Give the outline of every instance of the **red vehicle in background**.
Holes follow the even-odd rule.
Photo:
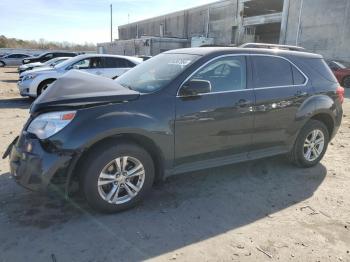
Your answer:
[[[327,62],[329,66],[338,80],[341,85],[346,88],[350,88],[350,65],[346,64],[342,62],[334,61],[329,61]]]

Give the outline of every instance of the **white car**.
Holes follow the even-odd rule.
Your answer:
[[[12,53],[14,54],[10,54],[0,57],[0,67],[11,66],[17,66],[22,64],[22,60],[25,58],[30,57],[30,55],[17,53]]]
[[[40,95],[51,83],[71,69],[81,70],[89,73],[113,79],[115,79],[124,73],[142,62],[143,60],[135,57],[111,55],[99,55],[101,54],[90,55],[84,54],[86,55],[80,55],[67,60],[51,68],[41,68],[30,70],[20,74],[20,79],[17,84],[21,95],[23,96],[36,97]]]
[[[62,62],[71,58],[72,57],[58,57],[54,58],[45,62],[36,62],[25,64],[20,65],[17,70],[20,74],[24,72],[25,71],[31,70],[35,68],[42,67],[53,67],[58,64]]]

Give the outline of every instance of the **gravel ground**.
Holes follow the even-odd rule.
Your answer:
[[[103,215],[93,212],[77,195],[68,203],[57,197],[49,197],[30,192],[18,186],[9,175],[8,160],[0,160],[0,262],[15,261],[137,261],[141,260],[164,261],[329,261],[350,261],[350,106],[349,91],[344,104],[344,118],[342,126],[338,134],[331,144],[323,161],[312,169],[301,169],[291,166],[282,156],[197,172],[171,178],[165,184],[154,189],[149,198],[135,209],[114,215]],[[19,97],[16,85],[17,76],[15,68],[0,68],[0,153],[4,152],[5,148],[20,131],[28,116],[28,111],[31,101]]]

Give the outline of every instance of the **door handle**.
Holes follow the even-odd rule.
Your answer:
[[[241,107],[245,107],[251,105],[252,102],[244,99],[243,99],[239,100],[239,101],[235,103],[235,106]]]

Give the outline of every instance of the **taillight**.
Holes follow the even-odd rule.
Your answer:
[[[336,92],[338,96],[339,100],[341,104],[344,102],[345,90],[343,87],[339,86],[336,90]]]

